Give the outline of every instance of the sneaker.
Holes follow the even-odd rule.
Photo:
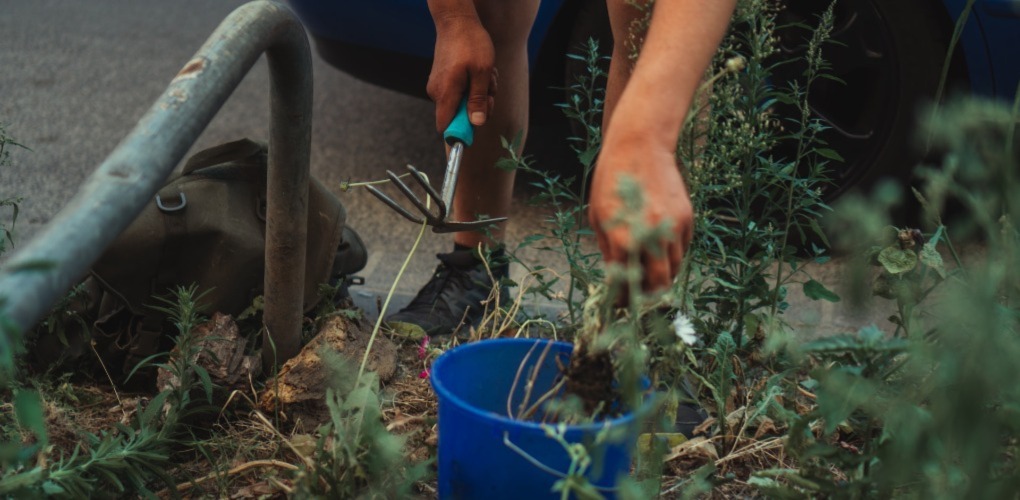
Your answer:
[[[685,378],[680,388],[682,395],[681,401],[678,405],[674,427],[675,432],[681,433],[688,438],[693,438],[693,431],[705,421],[708,417],[708,413],[699,404],[689,380]]]
[[[491,304],[488,308],[481,302],[489,300],[494,284],[484,264],[476,255],[475,250],[456,250],[450,253],[436,255],[440,262],[429,282],[425,285],[405,308],[386,319],[387,326],[397,331],[409,333],[422,330],[424,335],[435,336],[449,335],[467,325],[477,325],[486,311],[492,309]],[[508,275],[508,264],[490,266],[497,282]],[[500,286],[500,296],[505,298],[509,296],[506,286]]]
[[[708,419],[708,413],[699,405],[696,403],[683,402],[678,405],[674,428],[675,432],[682,434],[689,439],[694,437],[694,430]]]

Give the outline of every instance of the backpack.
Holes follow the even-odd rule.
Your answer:
[[[128,228],[103,253],[79,288],[82,298],[70,307],[87,311],[92,323],[93,344],[106,365],[115,365],[126,374],[141,360],[168,349],[175,333],[165,313],[153,307],[163,305],[156,297],[169,297],[175,288],[197,285],[205,315],[217,312],[238,316],[263,292],[264,272],[267,167],[267,146],[244,138],[207,149],[193,155],[167,182]],[[346,212],[339,199],[313,177],[309,184],[307,245],[303,309],[308,313],[323,299],[319,285],[343,281],[365,266],[367,258],[363,243],[353,230],[345,226]],[[58,349],[65,360],[88,353],[82,340],[62,333],[70,330],[62,327],[61,336],[42,335],[35,344],[46,346],[37,356]]]

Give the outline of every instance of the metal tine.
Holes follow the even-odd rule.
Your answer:
[[[441,198],[438,192],[430,185],[422,172],[409,164],[407,167],[415,180],[436,203],[439,215],[434,214],[394,172],[387,170],[387,174],[390,180],[423,215],[425,219],[419,218],[371,185],[366,186],[370,192],[405,218],[418,224],[425,223],[433,227],[433,233],[448,233],[480,229],[492,224],[506,220],[506,217],[495,218],[466,222],[446,220],[448,208]]]
[[[504,217],[499,218],[489,219],[469,222],[445,222],[440,225],[433,225],[433,233],[445,233],[465,231],[480,229],[492,224],[500,222],[507,219]]]
[[[408,170],[412,173],[412,176],[426,192],[436,203],[439,214],[438,219],[445,223],[448,213],[449,208],[446,203],[440,195],[428,181],[425,175],[412,165],[407,165]],[[431,214],[427,207],[422,210]]]
[[[391,181],[421,213],[430,224],[443,220],[441,218],[437,218],[419,198],[414,193],[409,186],[399,179],[396,174],[388,170],[387,173]],[[412,177],[416,177],[418,184],[426,184],[424,180],[420,177],[420,172],[412,172]]]
[[[369,185],[365,186],[370,192],[383,202],[405,218],[418,225],[426,221],[421,218],[413,215],[403,207],[374,187],[374,186]]]

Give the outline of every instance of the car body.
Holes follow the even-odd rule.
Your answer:
[[[944,61],[957,22],[965,12],[968,0],[837,0],[837,26],[832,35],[840,42],[831,61],[835,75],[848,82],[842,86],[831,85],[812,92],[815,111],[831,129],[825,138],[835,150],[849,152],[837,175],[833,197],[856,185],[867,185],[884,176],[907,177],[918,156],[912,147],[918,103],[937,97]],[[375,0],[368,2],[348,0],[289,0],[312,35],[320,55],[332,65],[363,80],[408,94],[424,96],[435,38],[435,31],[425,0]],[[948,75],[950,89],[966,88],[971,93],[1012,101],[1016,96],[1020,69],[1020,0],[975,0],[959,37]],[[567,54],[590,36],[611,40],[603,0],[543,0],[528,43],[532,70],[532,123],[554,121],[551,103],[562,101],[563,84],[569,76]],[[793,16],[793,21],[809,21],[828,3],[814,0],[784,0],[785,10]]]

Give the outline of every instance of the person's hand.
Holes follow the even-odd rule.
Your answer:
[[[605,262],[626,264],[632,252],[640,252],[638,257],[643,271],[642,287],[648,292],[668,288],[679,271],[682,258],[692,238],[694,214],[686,186],[680,173],[672,149],[646,140],[617,140],[607,137],[600,154],[593,178],[590,197],[589,218]],[[624,175],[636,183],[642,196],[640,220],[647,228],[655,228],[667,220],[670,225],[669,237],[637,249],[629,227],[619,222],[624,203],[619,194],[620,180]]]
[[[443,132],[452,120],[462,99],[466,96],[469,121],[476,126],[482,126],[493,108],[497,76],[495,68],[495,50],[490,36],[475,16],[449,16],[436,19],[437,39],[433,64],[427,86],[427,93],[436,105],[436,125],[438,131]]]

